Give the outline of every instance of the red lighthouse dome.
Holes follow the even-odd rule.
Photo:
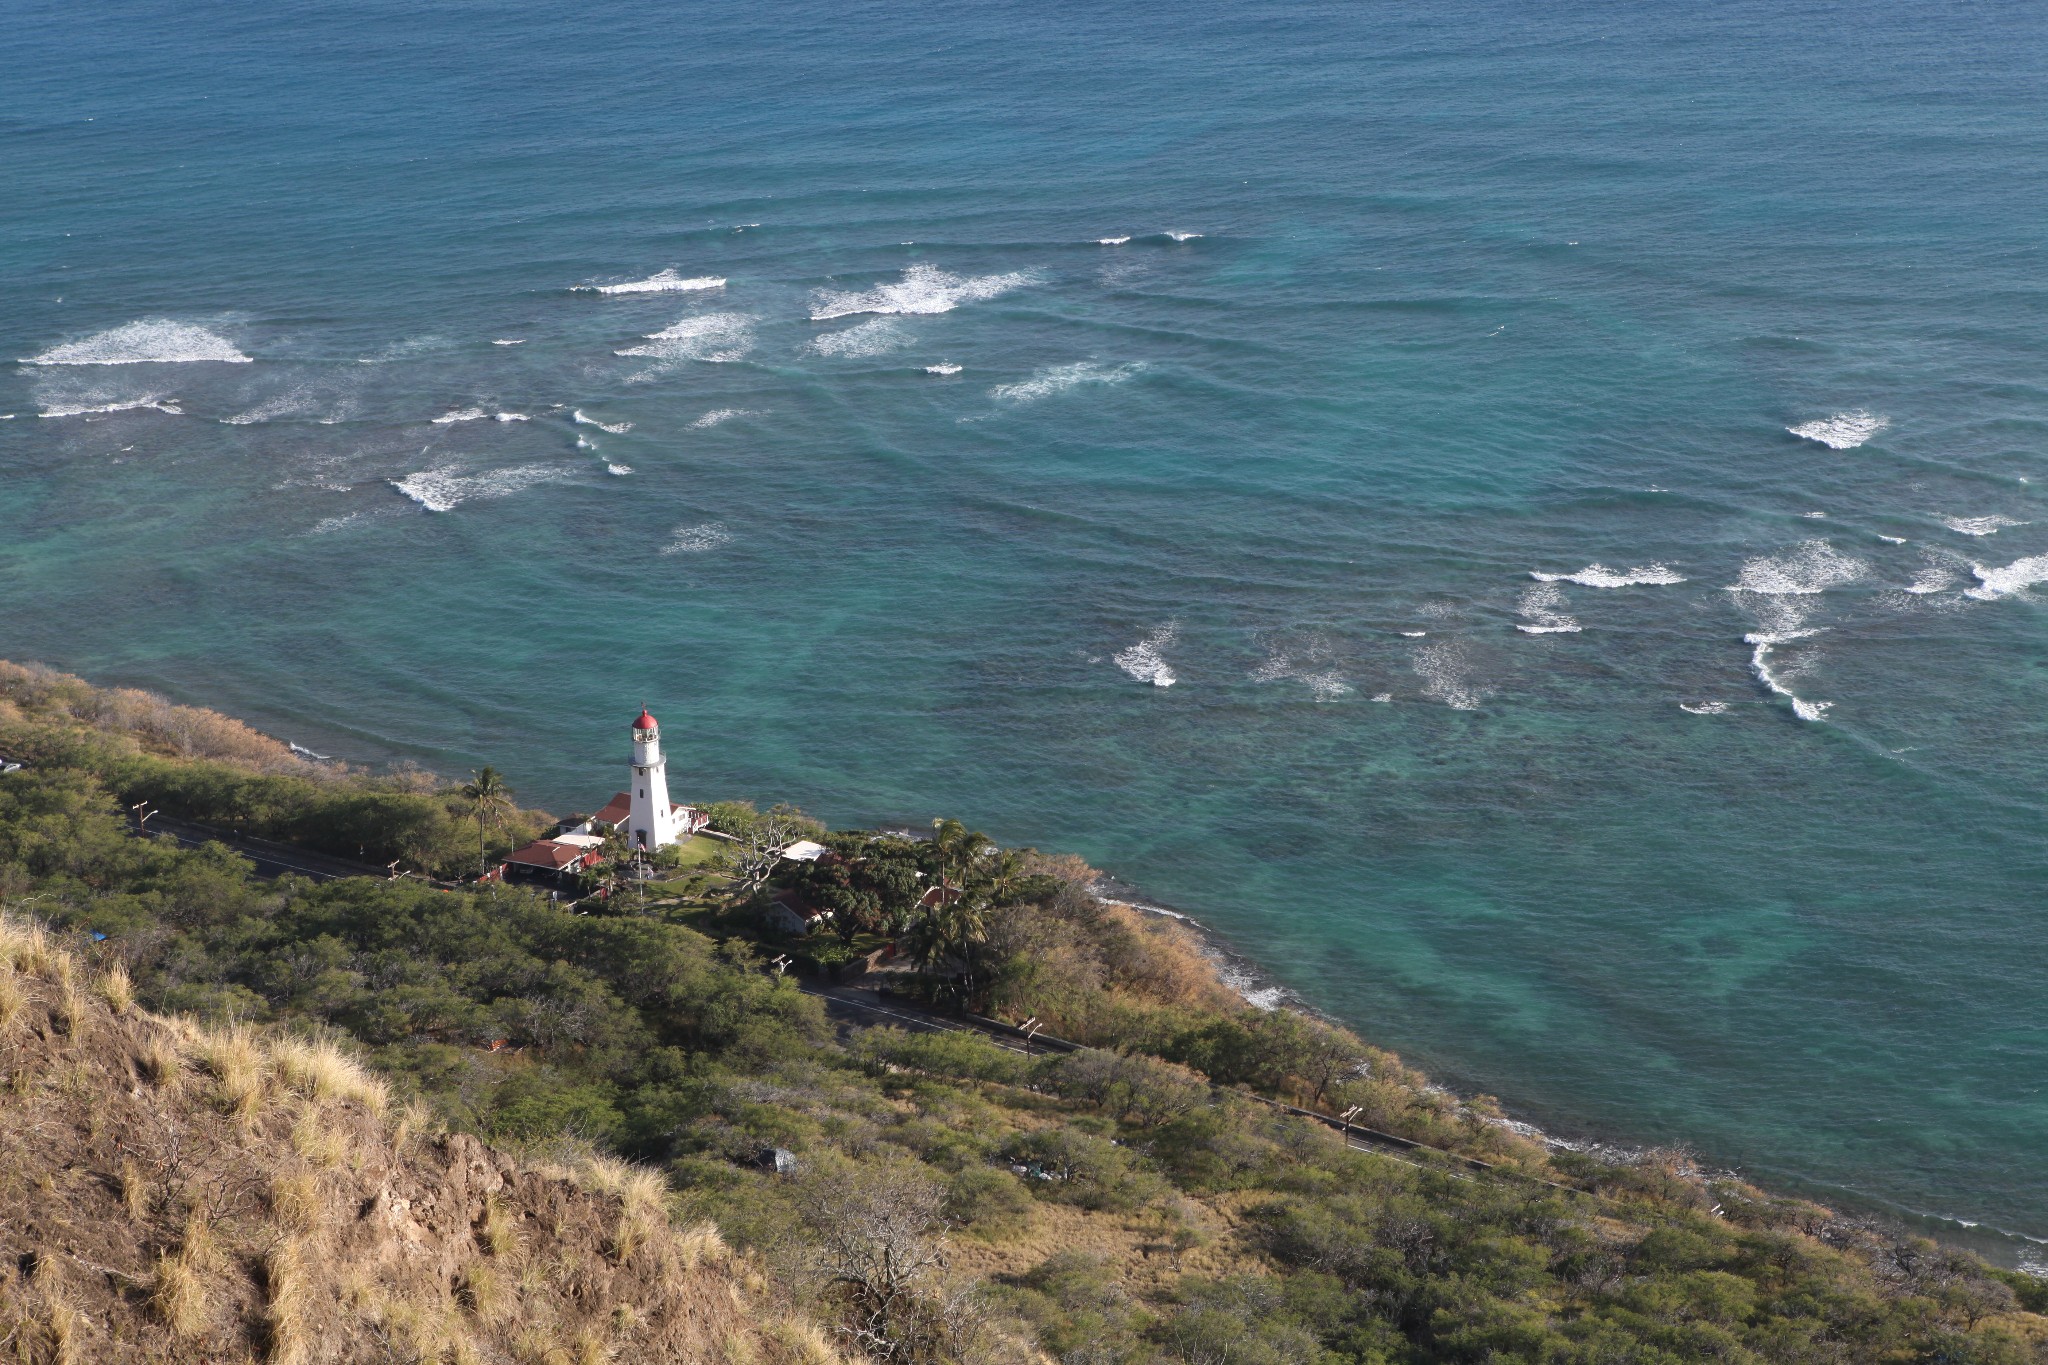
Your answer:
[[[632,725],[632,729],[637,732],[649,731],[656,729],[656,721],[648,711],[644,708]]]

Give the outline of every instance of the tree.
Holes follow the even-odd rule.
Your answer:
[[[840,1311],[840,1332],[864,1355],[883,1362],[922,1362],[946,1359],[964,1323],[961,1319],[969,1306],[947,1291],[942,1277],[947,1264],[946,1191],[914,1161],[870,1159],[856,1165],[834,1162],[816,1167],[808,1179],[801,1204],[809,1230],[811,1267]]]
[[[515,807],[511,799],[511,790],[495,768],[488,765],[473,774],[472,780],[460,787],[460,795],[469,802],[478,825],[479,877],[485,872],[485,836],[488,825],[500,824]]]
[[[719,856],[716,864],[739,883],[741,899],[750,896],[764,885],[780,864],[782,850],[791,843],[818,831],[818,825],[793,806],[779,803],[767,812],[758,813],[750,820],[734,822],[740,827],[729,831],[734,839]]]

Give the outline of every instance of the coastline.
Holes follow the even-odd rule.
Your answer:
[[[317,779],[363,777],[386,765],[355,766],[321,756],[208,708],[175,705],[153,694],[133,689],[105,688],[50,670],[50,675],[92,692],[97,708],[136,734],[151,734],[160,745],[170,738],[224,761],[267,772],[282,764],[287,771]],[[1349,1033],[1348,1026],[1274,978],[1258,960],[1194,915],[1166,904],[1112,873],[1091,868],[1090,893],[1099,901],[1175,924],[1201,958],[1216,985],[1255,1010],[1293,1012]],[[2048,1240],[2006,1230],[1988,1222],[1900,1207],[1850,1188],[1831,1186],[1793,1172],[1769,1172],[1763,1187],[1812,1199],[1856,1216],[1928,1235],[2030,1273],[2048,1274]],[[1725,1179],[1756,1183],[1741,1168],[1701,1165],[1682,1139],[1676,1146],[1619,1143],[1594,1132],[1574,1133],[1554,1120],[1539,1123],[1524,1114],[1498,1111],[1495,1096],[1476,1106],[1477,1092],[1425,1077],[1425,1090],[1442,1097],[1458,1115],[1501,1128],[1548,1151],[1575,1154],[1615,1166],[1664,1156],[1676,1158],[1694,1183]],[[417,789],[430,775],[404,764],[392,765],[392,777]],[[911,827],[901,831],[914,838],[929,837]]]

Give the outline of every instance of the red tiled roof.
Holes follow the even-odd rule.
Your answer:
[[[592,818],[595,823],[611,825],[623,824],[628,817],[630,810],[630,795],[621,791],[615,795],[608,804]]]
[[[507,862],[559,871],[577,862],[585,856],[587,850],[571,845],[558,843],[551,840],[538,840],[508,855]]]

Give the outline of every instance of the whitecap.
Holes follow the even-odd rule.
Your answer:
[[[927,315],[948,312],[963,303],[985,301],[1036,282],[1036,273],[1026,271],[975,277],[954,275],[922,262],[906,268],[898,282],[882,284],[865,291],[818,290],[812,295],[811,320],[821,321],[862,313]]]
[[[1518,613],[1527,619],[1515,627],[1519,632],[1534,635],[1561,633],[1578,633],[1581,629],[1579,623],[1565,612],[1566,603],[1562,592],[1553,580],[1540,582],[1524,591],[1518,604]]]
[[[670,363],[695,360],[718,363],[728,363],[743,358],[753,347],[752,325],[755,319],[749,315],[728,312],[693,315],[682,319],[667,329],[647,336],[643,345],[618,350],[614,353],[623,357],[643,357]]]
[[[321,762],[331,761],[330,756],[319,754],[294,742],[288,741],[288,749],[297,756],[304,759]]]
[[[1824,511],[1809,511],[1799,514],[1804,519],[1826,519],[1829,514]]]
[[[1112,367],[1095,362],[1079,362],[1045,369],[1024,380],[991,388],[988,396],[1000,402],[1022,405],[1086,384],[1119,384],[1141,372],[1145,367],[1141,361]]]
[[[312,534],[327,534],[341,529],[361,519],[363,513],[357,512],[325,518],[314,525],[311,529]]]
[[[54,405],[38,411],[39,418],[59,418],[77,416],[94,416],[127,411],[152,410],[169,415],[183,415],[183,410],[177,406],[179,400],[166,396],[150,395],[141,397],[96,403],[90,402]]]
[[[1821,721],[1834,703],[1822,701],[1809,701],[1798,696],[1772,666],[1772,651],[1778,646],[1818,634],[1813,630],[1796,630],[1774,633],[1768,632],[1747,634],[1743,641],[1753,646],[1751,665],[1753,673],[1766,690],[1789,701],[1795,714],[1802,720]]]
[[[839,331],[822,334],[812,339],[809,346],[820,355],[842,358],[861,358],[888,353],[911,344],[913,338],[890,319],[878,317]]]
[[[323,393],[311,384],[303,384],[263,400],[249,410],[219,419],[223,424],[234,425],[259,424],[283,417],[313,417],[330,407],[330,395]],[[347,415],[353,404],[344,399],[328,416],[316,418],[323,424],[333,425]]]
[[[728,282],[722,277],[683,277],[672,267],[645,279],[605,285],[588,284],[573,286],[573,292],[589,292],[606,295],[703,291],[722,287]]]
[[[1679,703],[1680,709],[1693,715],[1717,715],[1727,713],[1730,708],[1729,703],[1720,701],[1707,701],[1695,703]]]
[[[538,484],[565,479],[571,472],[554,466],[532,465],[467,474],[453,465],[409,474],[402,478],[389,480],[393,487],[429,512],[444,513],[467,501],[504,497]]]
[[[1118,246],[1126,244],[1131,240],[1130,235],[1121,235],[1119,236],[1110,236],[1097,239],[1097,244],[1107,246]]]
[[[524,339],[495,339],[492,344],[498,346],[513,346],[524,344]]]
[[[591,426],[611,434],[621,435],[631,430],[634,424],[629,421],[614,423],[607,423],[587,415],[580,408],[572,410],[572,420],[575,424]]]
[[[596,444],[579,435],[576,440],[575,447],[580,450],[585,450],[594,451],[600,448]]]
[[[1732,592],[1771,595],[1813,595],[1854,581],[1864,575],[1866,565],[1837,551],[1825,540],[1809,540],[1781,557],[1756,557],[1744,562],[1736,583],[1726,589]]]
[[[1950,531],[1972,536],[1986,536],[1994,534],[2003,529],[2027,525],[2029,523],[1996,514],[1977,517],[1936,517]]]
[[[1427,636],[1427,631],[1404,631],[1397,632],[1404,638],[1423,638]]]
[[[1354,691],[1338,669],[1330,666],[1334,651],[1326,638],[1312,635],[1298,649],[1286,651],[1276,650],[1249,674],[1252,681],[1263,683],[1287,680],[1298,681],[1308,688],[1317,702],[1331,701]]]
[[[1906,538],[1880,534],[1876,537],[1882,541],[1890,544],[1899,545],[1907,543]]]
[[[190,363],[194,362],[251,363],[251,357],[241,352],[230,341],[205,327],[157,317],[128,323],[77,341],[63,343],[22,363],[41,365],[115,365],[145,363]]]
[[[1391,693],[1380,693],[1373,696],[1370,700],[1375,703],[1391,703],[1393,698]]]
[[[434,424],[441,425],[461,423],[483,419],[490,415],[481,407],[467,407],[445,413],[430,420]]]
[[[1988,601],[2023,592],[2031,586],[2048,581],[2048,554],[2023,558],[2001,568],[1994,568],[1972,563],[1971,571],[1979,581],[1978,586],[1968,589],[1965,595],[1974,599]]]
[[[710,522],[689,526],[678,526],[672,533],[672,542],[661,550],[661,554],[699,553],[711,550],[730,542],[733,537],[724,524],[719,522]]]
[[[1475,710],[1485,697],[1485,690],[1472,680],[1470,662],[1456,642],[1441,642],[1417,648],[1413,662],[1415,672],[1424,679],[1423,695],[1459,710]]]
[[[689,424],[691,429],[707,429],[737,418],[746,416],[761,415],[758,411],[738,408],[722,408],[707,411]]]
[[[1878,432],[1889,426],[1889,418],[1863,410],[1856,410],[1786,428],[1790,434],[1825,445],[1832,449],[1843,450],[1857,448]]]
[[[515,412],[500,412],[493,414],[494,420],[501,423],[510,422],[523,422],[531,420],[529,415]]]
[[[1183,243],[1204,237],[1203,233],[1199,232],[1180,230],[1168,230],[1163,234],[1176,243]]]
[[[1531,570],[1530,577],[1541,583],[1566,583],[1595,588],[1615,588],[1646,585],[1674,585],[1686,582],[1685,578],[1661,563],[1633,567],[1626,570],[1613,570],[1597,562],[1573,573],[1548,573]]]
[[[1161,653],[1175,641],[1178,631],[1178,622],[1170,621],[1142,640],[1119,651],[1113,657],[1113,662],[1132,679],[1162,688],[1173,686],[1178,680]]]
[[[633,472],[630,466],[617,463],[608,463],[606,467],[607,474],[621,477],[629,475]]]

